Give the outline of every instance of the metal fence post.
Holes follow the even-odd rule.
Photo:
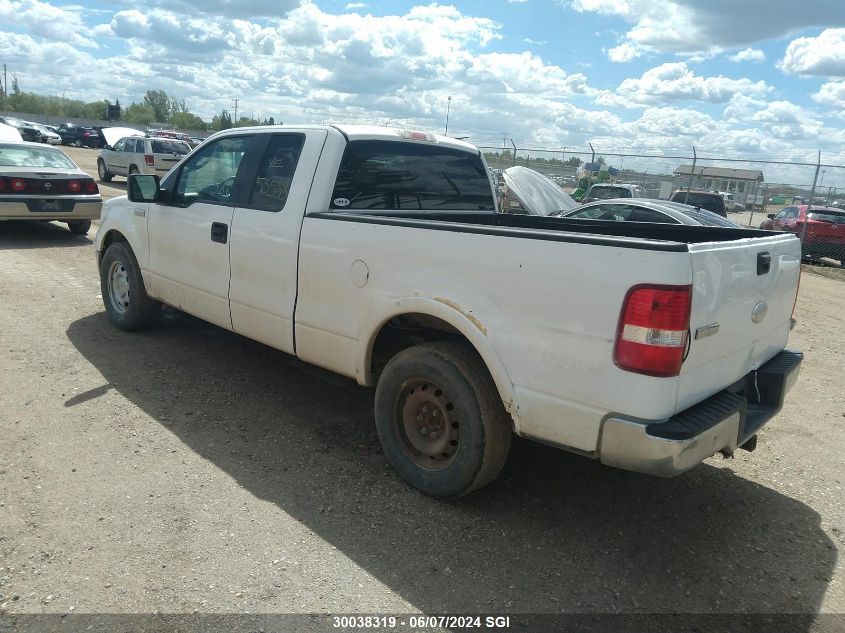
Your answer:
[[[517,160],[516,155],[518,150],[513,139],[510,139],[511,143],[513,147],[513,155],[512,166],[516,166]]]
[[[818,157],[812,185],[808,202],[807,203],[807,211],[808,215],[812,208],[813,198],[814,198],[819,174],[821,167],[821,154],[819,150]],[[805,240],[808,222],[805,220],[802,226],[800,239],[803,245]]]
[[[693,178],[695,171],[697,160],[697,156],[695,147],[693,145],[693,160],[689,179],[687,189],[687,194],[689,195],[692,185]],[[688,195],[687,198],[688,201]]]

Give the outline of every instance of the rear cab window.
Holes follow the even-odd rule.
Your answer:
[[[436,144],[395,141],[361,141],[349,142],[343,157],[331,199],[331,209],[336,210],[377,210],[482,211],[495,212],[496,206],[489,175],[479,154]]]

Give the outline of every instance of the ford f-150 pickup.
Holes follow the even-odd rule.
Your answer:
[[[208,138],[160,181],[157,176],[130,176],[127,196],[107,201],[96,240],[103,301],[109,320],[126,331],[154,324],[163,303],[375,388],[375,425],[387,460],[404,480],[429,495],[452,499],[493,481],[506,460],[513,433],[595,458],[608,465],[663,476],[678,475],[714,454],[754,448],[760,428],[778,413],[798,374],[803,355],[786,349],[800,274],[801,245],[796,236],[750,229],[600,221],[497,213],[495,190],[483,157],[476,147],[452,138],[379,127],[306,125],[231,129]]]

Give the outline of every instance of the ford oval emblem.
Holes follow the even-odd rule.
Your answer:
[[[765,301],[761,301],[756,304],[752,310],[751,314],[751,318],[754,323],[760,323],[764,319],[767,314],[768,310],[768,306]]]

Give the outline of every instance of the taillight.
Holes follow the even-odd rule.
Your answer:
[[[0,192],[5,191],[7,187],[7,179],[4,177],[0,176]]]
[[[688,341],[691,304],[691,286],[635,286],[627,294],[620,319],[614,351],[614,363],[622,369],[651,376],[666,377],[677,376],[680,372]]]
[[[95,181],[91,179],[85,180],[85,192],[91,194],[95,194],[99,193],[98,187]]]
[[[148,154],[144,156],[146,165],[149,166],[153,167],[155,165],[154,156],[149,154]]]
[[[81,185],[80,181],[76,180],[72,180],[67,182],[68,190],[72,193],[77,193],[81,191]]]
[[[10,187],[13,191],[18,192],[24,191],[26,188],[26,183],[24,179],[18,178],[11,178],[9,182]]]

